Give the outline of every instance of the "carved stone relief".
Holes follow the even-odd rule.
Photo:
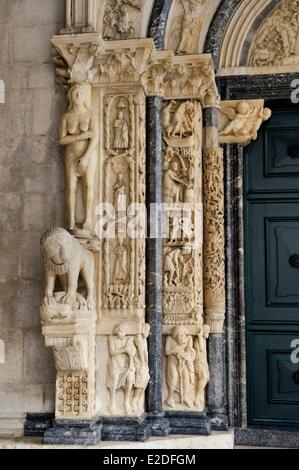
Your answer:
[[[56,409],[55,414],[57,419],[89,419],[94,416],[95,410],[95,324],[96,318],[93,293],[94,287],[94,262],[93,255],[81,246],[79,242],[65,230],[61,228],[54,228],[43,235],[41,242],[41,250],[44,263],[45,285],[45,291],[44,298],[39,310],[42,324],[42,330],[47,346],[53,348],[55,364],[57,372],[56,383]],[[62,291],[54,292],[56,280],[60,280]],[[79,277],[82,277],[83,284],[80,294]]]
[[[164,234],[164,265],[163,298],[165,349],[165,379],[164,383],[165,409],[203,411],[205,404],[205,388],[209,378],[209,370],[206,355],[206,345],[203,337],[207,338],[209,326],[203,324],[203,259],[202,232],[203,228],[202,197],[202,111],[200,102],[196,100],[171,100],[166,102],[162,114],[164,149],[163,174],[163,192],[164,214],[167,230]]]
[[[205,290],[204,301],[206,320],[210,327],[212,333],[221,333],[223,329],[225,310],[225,268],[224,247],[225,243],[224,236],[224,197],[223,150],[219,148],[204,149],[203,162],[203,185],[205,198],[204,229],[204,282]]]
[[[149,381],[148,353],[147,346],[147,339],[149,332],[149,325],[144,324],[140,333],[133,335],[129,333],[130,329],[125,323],[121,323],[114,328],[113,335],[110,335],[108,340],[109,346],[109,359],[107,369],[107,385],[110,395],[110,413],[113,415],[119,414],[119,408],[121,414],[132,415],[143,413],[144,408],[144,393]],[[119,391],[123,393],[123,404],[120,405]],[[118,403],[118,410],[116,406]]]
[[[261,66],[279,66],[283,65],[287,66],[299,64],[299,1],[289,0],[280,3],[270,14],[266,19],[256,34],[251,49],[250,54],[249,65],[254,67]]]
[[[67,218],[67,224],[68,228],[72,233],[85,237],[90,237],[92,233],[92,220],[94,207],[95,177],[97,165],[97,160],[96,149],[98,141],[97,129],[95,115],[91,108],[91,84],[83,82],[73,85],[70,89],[68,94],[69,104],[69,109],[63,116],[60,127],[60,144],[65,147],[66,200]],[[78,183],[81,182],[84,210],[84,215],[82,228],[77,227],[75,218],[77,202]]]
[[[69,110],[63,116],[59,135],[66,155],[68,227],[78,238],[83,262],[79,271],[85,282],[85,290],[72,289],[69,301],[68,292],[54,293],[48,289],[58,307],[53,313],[52,301],[46,301],[40,316],[53,327],[62,324],[66,330],[59,337],[67,339],[56,345],[56,364],[68,359],[71,351],[76,361],[80,355],[81,364],[78,370],[69,369],[57,385],[57,393],[65,400],[64,390],[71,374],[73,387],[68,387],[67,401],[69,407],[79,382],[82,391],[80,404],[86,401],[84,383],[93,374],[82,365],[87,356],[84,347],[75,352],[77,338],[74,328],[83,320],[94,335],[93,310],[88,310],[90,297],[84,271],[85,252],[95,259],[95,293],[97,318],[96,345],[99,371],[96,375],[96,413],[103,416],[141,416],[144,412],[144,393],[149,381],[147,342],[149,329],[145,322],[145,236],[146,218],[140,207],[145,201],[145,173],[146,161],[145,128],[146,124],[145,95],[158,95],[166,98],[163,114],[164,161],[163,166],[163,193],[169,227],[163,243],[164,271],[163,292],[165,351],[165,408],[202,411],[205,405],[204,393],[209,377],[205,341],[208,335],[208,328],[203,318],[203,268],[202,149],[202,108],[220,104],[211,57],[207,55],[174,57],[173,52],[157,51],[152,40],[103,41],[98,34],[90,34],[83,37],[74,35],[54,37],[52,42],[60,56],[57,63],[64,86],[69,86]],[[222,280],[221,300],[224,295],[224,242],[215,246],[213,213],[208,219],[211,223],[209,261],[216,249],[215,257],[221,258]],[[213,178],[223,178],[223,171],[213,168]],[[171,388],[167,373],[173,374],[174,389]],[[181,326],[186,333],[178,334],[174,331]],[[63,271],[60,261],[50,258]],[[83,194],[76,191],[81,181]],[[81,205],[83,209],[79,218],[77,207]],[[213,197],[224,197],[222,192]],[[207,203],[213,205],[213,198]],[[67,411],[71,416],[73,408]]]
[[[104,25],[103,30],[103,38],[106,40],[115,40],[122,39],[122,40],[136,37],[136,27],[141,20],[142,0],[107,0],[103,20]]]
[[[177,326],[172,329],[165,342],[166,368],[165,374],[166,378],[166,389],[165,408],[167,409],[203,411],[205,406],[205,388],[209,380],[209,369],[207,360],[206,345],[206,341],[209,335],[209,326],[205,325],[201,325],[196,333],[185,326]]]
[[[220,133],[219,134],[220,142],[225,143],[241,143],[245,145],[249,144],[252,140],[256,140],[258,131],[263,122],[267,121],[271,116],[271,110],[268,108],[264,108],[264,100],[258,100],[238,101],[229,101],[221,102],[221,116],[219,128]]]
[[[201,202],[201,170],[202,120],[200,103],[196,101],[170,101],[165,103],[163,114],[164,162],[163,167],[163,199],[166,218],[167,238],[164,239],[164,280],[163,284],[164,294],[163,306],[164,310],[164,323],[170,325],[198,323],[202,321],[202,233],[202,213],[198,214]]]
[[[220,2],[219,0],[173,0],[169,15],[168,16],[166,32],[166,50],[172,49],[177,54],[193,54],[202,52],[208,28],[215,12]]]
[[[87,250],[82,247],[75,237],[71,236],[65,229],[58,227],[50,230],[44,234],[41,240],[41,251],[44,264],[45,280],[45,293],[43,301],[44,307],[55,307],[56,303],[72,307],[78,302],[80,307],[85,307],[91,311],[94,307],[94,259],[92,254]],[[56,278],[59,278],[62,287],[65,293],[61,298],[55,297],[54,292]],[[81,275],[86,293],[86,300],[78,291],[79,275]]]
[[[61,70],[56,72],[58,76],[62,75],[69,78],[70,83],[86,81],[95,85],[117,85],[127,83],[135,83],[142,86],[146,95],[162,96],[168,99],[176,98],[187,99],[195,98],[200,100],[203,106],[217,106],[220,102],[220,97],[217,88],[212,60],[209,55],[187,56],[174,56],[171,51],[157,51],[151,39],[103,42],[98,34],[90,36],[88,45],[83,43],[78,37],[70,36],[57,36],[52,39],[53,44],[68,66],[67,70],[61,66]]]
[[[144,302],[145,243],[143,229],[138,236],[134,236],[134,233],[139,231],[146,222],[142,219],[144,212],[137,215],[138,205],[145,202],[145,135],[136,131],[145,125],[144,116],[144,97],[137,92],[137,94],[105,95],[104,100],[104,121],[105,137],[104,151],[107,158],[103,160],[101,171],[103,175],[103,192],[102,201],[111,204],[116,220],[114,229],[115,237],[105,239],[103,246],[103,269],[100,274],[102,281],[102,290],[99,294],[99,305],[103,317],[114,318],[119,320],[138,316],[143,314],[145,301]],[[129,224],[125,219],[129,213]]]

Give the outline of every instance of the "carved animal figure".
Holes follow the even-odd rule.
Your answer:
[[[181,139],[189,135],[192,135],[194,130],[194,117],[195,113],[194,104],[188,101],[181,104],[178,108],[174,114],[172,121],[165,129],[166,134],[169,138],[170,136],[174,137],[178,137]]]
[[[63,228],[57,227],[46,232],[41,239],[41,252],[44,265],[45,281],[45,293],[43,303],[46,306],[55,304],[54,294],[55,282],[58,276],[65,292],[65,296],[61,299],[61,303],[67,304],[72,306],[76,300],[79,276],[80,274],[84,282],[87,292],[87,305],[88,309],[93,309],[93,293],[94,257],[90,252],[82,247],[77,239],[71,235]]]

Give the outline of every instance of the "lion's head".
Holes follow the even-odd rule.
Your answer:
[[[54,274],[59,275],[66,274],[72,261],[72,256],[74,245],[78,243],[76,239],[72,236],[65,229],[58,227],[48,230],[41,239],[41,251],[44,264],[47,269]]]

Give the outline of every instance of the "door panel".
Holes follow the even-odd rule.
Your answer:
[[[249,424],[260,425],[299,426],[299,365],[291,362],[291,342],[295,339],[299,339],[299,114],[297,108],[290,110],[282,109],[274,110],[271,120],[265,124],[256,142],[252,144],[245,153],[244,165],[245,171],[245,259],[247,362],[248,416]]]
[[[247,152],[250,163],[248,167],[247,180],[247,191],[251,193],[261,192],[262,193],[299,191],[299,128],[298,109],[288,110],[279,109],[281,110],[274,110],[273,115],[260,132],[258,140],[251,145]]]
[[[287,333],[282,333],[262,332],[254,331],[249,336],[249,351],[251,351],[248,360],[248,366],[250,379],[248,382],[248,389],[250,398],[249,403],[249,410],[250,424],[293,425],[299,425],[299,364],[293,364],[290,360],[291,351],[290,347],[291,341],[298,335]]]

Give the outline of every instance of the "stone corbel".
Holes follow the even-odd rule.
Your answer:
[[[241,100],[221,101],[220,106],[219,137],[220,143],[234,143],[241,144],[245,146],[249,144],[253,140],[257,140],[257,134],[263,122],[267,121],[271,116],[271,110],[264,107],[264,100],[260,99],[255,100]]]

